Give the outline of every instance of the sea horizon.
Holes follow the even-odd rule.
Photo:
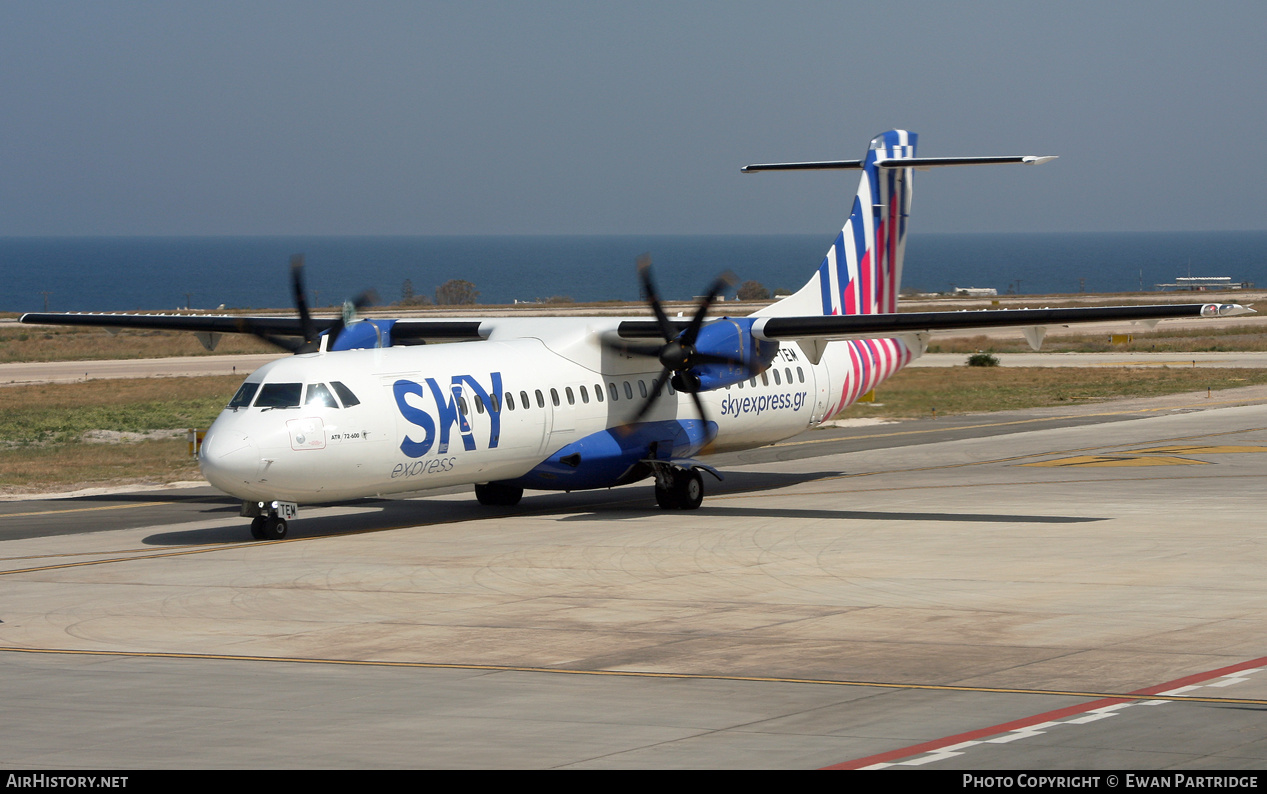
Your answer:
[[[376,289],[384,305],[399,300],[406,278],[417,294],[433,295],[436,287],[452,278],[474,283],[483,304],[568,298],[578,302],[639,299],[634,260],[645,251],[652,256],[658,285],[667,299],[687,299],[703,292],[717,274],[730,269],[743,281],[756,280],[769,289],[796,290],[813,275],[834,235],[810,234],[605,235],[493,234],[488,235],[101,235],[0,237],[1,311],[43,311],[46,298],[49,311],[98,311],[196,309],[278,307],[291,303],[287,262],[293,253],[305,254],[306,279],[314,305],[330,305],[367,288]],[[955,287],[995,288],[1000,294],[1056,294],[1148,291],[1179,276],[1226,276],[1237,282],[1267,284],[1267,231],[1221,232],[1094,232],[910,233],[902,286],[925,292],[946,292]]]

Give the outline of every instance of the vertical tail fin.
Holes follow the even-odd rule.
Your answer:
[[[917,135],[903,130],[891,130],[874,137],[864,160],[760,164],[745,166],[743,172],[821,170],[863,170],[863,175],[847,221],[814,276],[796,293],[758,312],[754,316],[863,315],[895,312],[900,287],[912,190],[911,180],[914,169],[926,170],[937,167],[1007,164],[1037,165],[1053,160],[1055,156],[916,157]]]
[[[894,161],[915,157],[917,135],[903,130],[892,130],[874,137],[864,160],[823,164],[819,167],[859,169],[863,172],[850,214],[813,278],[798,292],[756,313],[765,316],[812,315],[851,315],[895,312],[900,284],[912,190],[911,182],[912,168],[896,166]],[[805,168],[819,164],[795,164]]]

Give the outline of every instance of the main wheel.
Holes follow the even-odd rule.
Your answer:
[[[657,504],[661,509],[670,510],[679,509],[679,502],[676,490],[672,488],[668,489],[663,489],[657,484],[654,490]]]
[[[262,516],[257,516],[252,520],[250,530],[252,538],[257,540],[261,540],[265,539],[264,526],[267,519]]]
[[[677,509],[690,510],[698,509],[702,502],[704,490],[701,476],[698,470],[691,469],[689,470],[679,470],[674,473],[674,486],[673,490],[677,500]]]
[[[287,522],[282,518],[274,516],[265,519],[262,530],[263,539],[270,540],[280,540],[285,538],[287,533]]]
[[[492,506],[514,506],[521,500],[523,493],[523,488],[510,486],[495,483],[475,484],[475,493],[480,504]]]

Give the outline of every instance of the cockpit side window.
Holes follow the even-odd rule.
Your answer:
[[[259,387],[261,383],[247,381],[242,384],[229,403],[228,407],[233,409],[244,408],[250,405],[251,401]]]
[[[349,388],[342,383],[333,380],[331,384],[345,408],[360,404],[359,400]]]
[[[255,407],[262,408],[286,408],[299,406],[302,389],[302,383],[266,383],[262,388],[255,403]]]
[[[308,384],[304,404],[307,406],[315,405],[333,408],[338,408],[333,395],[325,384],[319,383]]]

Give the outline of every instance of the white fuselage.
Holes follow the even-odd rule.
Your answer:
[[[272,362],[251,375],[246,382],[293,396],[270,408],[254,404],[225,410],[208,431],[199,454],[203,473],[214,486],[242,499],[318,503],[459,484],[518,480],[571,444],[585,450],[583,465],[593,465],[586,440],[599,434],[607,445],[643,404],[661,370],[654,359],[622,356],[599,343],[620,321],[608,318],[538,318],[500,321],[485,341],[302,354]],[[900,368],[907,359],[899,341],[883,340],[864,344],[887,345],[891,366],[857,368],[859,342],[832,343],[818,365],[811,364],[797,344],[783,344],[769,371],[742,383],[700,394],[715,431],[708,453],[755,447],[793,436],[815,425]],[[682,425],[703,428],[690,394],[666,393],[638,423],[645,433],[661,432],[660,455],[683,459],[700,452],[708,440],[702,432],[682,432]],[[587,480],[528,480],[526,486],[567,489],[617,484],[609,475]]]

